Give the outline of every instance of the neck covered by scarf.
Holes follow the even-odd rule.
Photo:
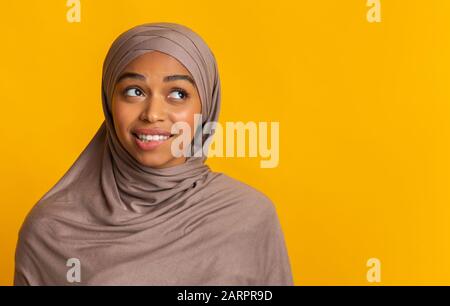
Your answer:
[[[14,285],[127,285],[131,284],[152,285],[293,285],[289,259],[282,231],[274,205],[263,193],[222,173],[214,172],[205,164],[206,157],[187,157],[186,162],[169,168],[157,169],[143,166],[131,156],[120,143],[115,132],[111,112],[112,91],[119,74],[128,63],[141,54],[155,50],[171,55],[180,61],[193,76],[201,99],[203,124],[218,120],[220,105],[220,81],[215,57],[204,41],[192,30],[179,24],[162,22],[139,25],[121,34],[113,43],[104,61],[102,81],[102,103],[105,120],[87,146],[64,175],[33,207],[20,229],[16,252]],[[212,132],[204,136],[203,143],[213,136]]]

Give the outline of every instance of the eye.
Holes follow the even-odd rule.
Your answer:
[[[187,99],[189,96],[189,94],[184,90],[180,88],[177,88],[173,90],[169,96],[170,96],[176,99]],[[172,95],[172,93],[177,93],[174,95]]]
[[[143,95],[142,89],[141,91],[139,88],[133,87],[131,88],[129,88],[125,89],[124,93],[125,95],[134,97],[138,96]]]

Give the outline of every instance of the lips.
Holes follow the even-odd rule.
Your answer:
[[[147,137],[151,137],[151,139],[149,140],[140,139],[136,134],[132,134],[135,135],[135,143],[137,147],[141,150],[146,151],[150,151],[156,148],[162,144],[170,140],[173,137],[158,135],[147,135]],[[160,137],[165,137],[162,139],[158,138]],[[152,138],[155,137],[156,139]]]
[[[158,135],[167,136],[171,136],[173,135],[169,132],[163,129],[159,128],[137,128],[133,130],[132,133],[136,135]]]
[[[145,134],[145,135],[162,135],[170,137],[165,140],[167,140],[173,137],[174,136],[176,135],[174,134],[167,134],[169,135],[165,134]],[[131,132],[131,136],[132,135],[138,140],[140,140],[139,135],[140,135],[144,135],[144,134],[144,133],[137,135],[139,134],[137,134],[133,132]]]

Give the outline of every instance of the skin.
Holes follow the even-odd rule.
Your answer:
[[[122,75],[129,72],[141,75],[141,77],[133,76],[120,79],[115,85],[112,100],[112,112],[115,129],[119,140],[125,149],[142,165],[154,168],[165,168],[183,164],[186,160],[186,156],[174,157],[171,152],[171,144],[177,136],[182,138],[181,134],[173,136],[152,150],[148,151],[141,150],[135,142],[135,138],[132,134],[133,128],[159,128],[171,133],[172,124],[182,121],[188,123],[191,129],[191,141],[194,135],[194,114],[201,114],[201,100],[196,86],[187,80],[181,79],[165,81],[164,77],[174,75],[187,75],[193,80],[192,74],[175,58],[162,52],[154,51],[139,56],[132,61],[124,68]]]

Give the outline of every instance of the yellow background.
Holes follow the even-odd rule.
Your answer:
[[[326,1],[158,1],[136,0],[119,1],[81,0],[81,23],[67,23],[66,0],[41,1],[3,1],[0,5],[1,62],[0,69],[0,135],[1,139],[0,164],[0,285],[12,285],[14,266],[14,253],[18,230],[26,214],[36,202],[69,168],[96,132],[103,120],[100,91],[102,62],[110,45],[119,34],[137,24],[160,21],[177,22],[189,26],[204,38],[217,57],[222,84],[222,109],[220,121],[280,121],[280,164],[275,170],[259,168],[260,158],[214,158],[207,162],[212,168],[244,181],[267,194],[275,203],[285,235],[296,285],[366,285],[367,259],[375,257],[381,260],[381,285],[450,284],[450,0],[420,1],[381,0],[382,23],[368,23],[366,0]]]

